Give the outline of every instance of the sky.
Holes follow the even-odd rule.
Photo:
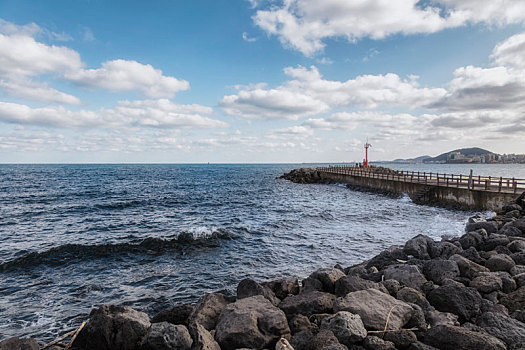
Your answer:
[[[481,147],[497,153],[525,153],[525,0],[161,0],[149,1],[117,0],[0,0],[0,163],[253,163],[362,161],[365,141],[370,140],[370,160],[387,160],[437,154],[463,147]]]

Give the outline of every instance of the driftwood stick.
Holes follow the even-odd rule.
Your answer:
[[[83,328],[86,324],[86,321],[84,321],[78,329],[77,329],[68,345],[66,346],[65,350],[69,350],[73,344],[78,335]]]
[[[76,330],[73,330],[69,332],[52,341],[51,342],[46,344],[41,348],[42,350],[52,346],[58,343],[74,334]]]

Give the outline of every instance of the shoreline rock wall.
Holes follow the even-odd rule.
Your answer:
[[[488,220],[478,216],[470,218],[462,236],[435,241],[424,235],[419,235],[407,241],[404,246],[392,246],[369,260],[351,267],[336,266],[315,271],[299,283],[297,279],[290,278],[258,283],[248,278],[240,282],[235,297],[214,293],[204,295],[196,305],[175,305],[150,319],[148,315],[126,306],[105,305],[92,310],[88,323],[73,344],[73,349],[109,349],[132,350],[163,349],[306,349],[409,349],[413,350],[450,349],[503,349],[516,350],[525,348],[525,194],[506,206],[494,217]],[[35,339],[12,338],[0,342],[0,349],[39,349]]]

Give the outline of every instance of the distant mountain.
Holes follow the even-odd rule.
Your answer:
[[[423,162],[443,162],[447,161],[447,158],[450,153],[455,152],[459,152],[468,158],[472,158],[474,156],[480,156],[488,154],[492,154],[493,152],[480,148],[475,147],[473,148],[465,148],[453,150],[445,153],[443,153],[435,157],[430,157],[423,160]]]
[[[426,156],[415,157],[417,158],[401,159],[396,159],[392,162],[401,163],[419,163],[424,162],[425,159],[432,158],[431,156],[425,155]]]

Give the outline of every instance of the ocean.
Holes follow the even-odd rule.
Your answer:
[[[466,221],[473,213],[416,205],[407,197],[393,198],[371,193],[354,192],[341,185],[302,185],[275,178],[283,173],[309,164],[279,164],[275,165],[0,165],[0,340],[13,336],[34,336],[43,341],[53,340],[59,333],[76,327],[85,320],[92,308],[104,304],[126,304],[151,315],[170,305],[197,301],[204,293],[220,290],[234,293],[238,281],[248,277],[259,281],[292,276],[304,278],[317,268],[340,264],[346,267],[371,257],[393,244],[400,244],[420,233],[439,239],[444,235],[461,235]],[[525,177],[525,165],[490,165],[480,170],[491,172],[484,175]],[[407,170],[442,172],[439,165],[390,165]],[[468,174],[468,167],[447,165],[447,172]]]

